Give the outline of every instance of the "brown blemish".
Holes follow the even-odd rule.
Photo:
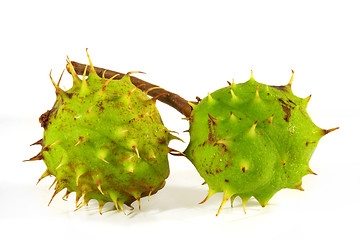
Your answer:
[[[291,103],[296,106],[296,102],[295,104],[291,99],[286,100],[290,103]]]
[[[214,126],[215,124],[216,126],[216,121],[217,119],[213,117],[209,114],[208,115],[211,120]]]
[[[164,137],[162,138],[158,138],[157,141],[159,144],[162,144],[166,143],[166,139]]]
[[[208,139],[210,143],[211,143],[215,141],[212,130],[212,126],[211,125],[212,121],[210,120],[208,120],[208,126],[209,130]]]
[[[309,144],[315,144],[317,142],[313,141],[315,142],[306,142],[305,146],[306,145],[307,148]]]
[[[242,172],[245,173],[246,169],[245,167],[242,167]]]
[[[291,110],[288,104],[286,104],[283,100],[279,98],[278,101],[282,103],[282,107],[284,112],[285,112],[285,115],[284,120],[287,122],[289,122],[289,118],[291,117]]]
[[[228,183],[230,181],[228,179],[224,179],[226,180],[224,181]]]
[[[269,86],[279,90],[284,92],[288,92],[286,88],[286,86]]]
[[[49,118],[49,116],[51,112],[52,111],[48,110],[39,117],[39,121],[41,125],[41,127],[44,127],[42,128],[47,129],[48,122]]]
[[[215,147],[216,146],[221,146],[223,148],[224,152],[227,152],[228,150],[225,144],[224,143],[220,143],[216,142],[213,146]]]

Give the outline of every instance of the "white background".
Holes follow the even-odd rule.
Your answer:
[[[360,65],[359,8],[355,1],[177,1],[58,1],[34,1],[1,1],[0,20],[1,25],[0,50],[1,89],[0,98],[0,223],[1,235],[11,239],[22,237],[32,237],[54,239],[135,239],[156,237],[162,239],[225,237],[249,239],[323,239],[331,237],[345,239],[359,239],[359,171],[359,99],[358,94]],[[125,208],[129,216],[114,211],[112,203],[105,206],[103,215],[98,215],[97,201],[91,201],[89,206],[75,212],[75,195],[70,195],[69,201],[62,201],[60,194],[47,206],[53,192],[48,189],[54,178],[46,178],[36,186],[37,180],[45,170],[44,162],[21,162],[39,153],[40,146],[28,146],[42,137],[42,130],[37,118],[52,106],[55,99],[54,90],[48,75],[52,68],[54,80],[58,78],[65,67],[66,56],[75,61],[87,63],[85,48],[89,49],[94,65],[122,72],[138,70],[148,73],[137,76],[179,94],[190,101],[227,85],[234,77],[236,83],[248,80],[252,69],[257,81],[271,85],[284,85],[289,81],[292,68],[295,72],[293,91],[299,97],[312,96],[307,111],[318,126],[327,129],[340,126],[339,130],[322,138],[309,164],[318,176],[309,175],[303,178],[304,192],[293,190],[282,190],[275,195],[264,210],[254,199],[249,200],[246,216],[242,210],[240,199],[236,199],[234,209],[228,202],[219,216],[215,217],[223,194],[216,194],[202,206],[197,204],[207,195],[207,187],[194,168],[185,158],[169,156],[171,174],[164,189],[151,197],[149,202],[144,197],[141,211]],[[165,124],[169,129],[179,132],[181,137],[188,143],[187,123],[177,111],[163,104],[157,103]],[[71,86],[70,74],[65,73],[62,82],[65,87]],[[170,146],[184,151],[186,143],[172,142]]]

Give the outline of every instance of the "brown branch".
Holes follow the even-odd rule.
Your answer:
[[[191,107],[188,103],[188,101],[176,94],[163,89],[156,85],[149,83],[138,78],[130,75],[130,79],[133,84],[140,89],[145,92],[150,96],[154,97],[158,100],[174,108],[182,114],[186,116],[186,117],[190,117]],[[104,78],[110,78],[117,74],[119,75],[113,79],[121,79],[125,74],[102,68],[94,67],[96,72],[100,76],[102,76],[105,70]],[[83,75],[86,65],[73,61],[71,61],[72,65],[73,65],[75,70],[78,75]],[[86,76],[89,72],[87,67],[87,69]]]

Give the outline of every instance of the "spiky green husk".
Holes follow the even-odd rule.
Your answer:
[[[306,98],[299,98],[292,93],[291,86],[292,79],[287,86],[270,86],[256,82],[252,76],[247,82],[240,84],[233,83],[227,87],[218,90],[210,94],[197,105],[193,105],[193,109],[190,119],[190,144],[184,152],[208,185],[209,193],[203,202],[217,192],[223,192],[224,196],[221,204],[218,213],[229,198],[233,201],[236,196],[241,196],[245,210],[246,201],[254,195],[263,208],[275,193],[284,188],[303,190],[301,186],[303,176],[314,173],[309,167],[309,161],[321,137],[328,132],[316,126],[307,114],[306,109],[310,97]]]
[[[129,205],[144,196],[154,194],[163,187],[169,174],[169,166],[167,156],[169,152],[168,144],[171,138],[169,131],[165,128],[155,105],[155,99],[148,98],[145,93],[134,86],[131,82],[128,73],[120,80],[116,80],[101,78],[96,74],[90,60],[90,73],[88,77],[81,80],[76,74],[69,60],[68,67],[73,77],[73,87],[65,92],[51,79],[56,89],[56,101],[52,109],[41,116],[40,121],[44,129],[43,139],[37,143],[43,145],[40,153],[30,160],[43,160],[47,168],[39,180],[47,176],[55,176],[55,192],[53,197],[62,190],[66,188],[65,198],[72,192],[76,192],[76,208],[78,209],[85,205],[92,199],[96,199],[99,203],[100,214],[105,202],[113,202],[118,211],[123,208],[123,204]]]

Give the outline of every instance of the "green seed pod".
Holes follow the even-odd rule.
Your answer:
[[[309,161],[321,137],[336,129],[325,130],[316,126],[307,114],[306,109],[310,97],[306,98],[299,98],[292,93],[291,86],[294,75],[286,86],[270,86],[256,82],[251,73],[251,78],[247,82],[240,84],[233,83],[208,95],[197,105],[191,104],[193,108],[190,118],[190,142],[185,152],[186,156],[194,165],[209,187],[209,193],[202,203],[218,191],[224,193],[223,200],[218,211],[217,216],[229,198],[232,202],[238,195],[242,199],[244,212],[247,200],[252,196],[256,198],[261,206],[265,207],[273,195],[283,188],[288,188],[302,190],[302,176],[315,173],[309,168]]]
[[[169,151],[168,144],[173,137],[163,124],[155,104],[156,98],[151,99],[143,92],[132,84],[128,73],[120,81],[97,76],[89,57],[90,65],[88,78],[79,79],[69,59],[67,67],[73,78],[73,87],[67,91],[63,90],[51,79],[56,90],[57,97],[53,108],[42,115],[40,121],[44,131],[43,139],[35,143],[42,146],[40,153],[27,161],[43,160],[47,168],[38,181],[48,176],[55,176],[55,192],[53,197],[62,190],[66,188],[65,199],[72,192],[76,192],[76,209],[80,208],[94,198],[98,201],[100,214],[105,202],[113,202],[118,211],[123,210],[123,204],[130,206],[133,201],[138,200],[140,209],[140,197],[153,195],[164,186],[169,173],[168,155]]]

